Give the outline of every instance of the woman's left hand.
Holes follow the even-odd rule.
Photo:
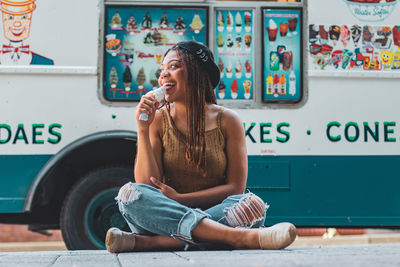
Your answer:
[[[169,186],[163,183],[158,179],[154,177],[150,177],[150,181],[166,196],[171,199],[175,200],[179,202],[179,197],[180,195],[176,190]]]

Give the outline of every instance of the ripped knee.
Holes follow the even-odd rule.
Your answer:
[[[261,198],[252,193],[247,193],[233,206],[229,208],[225,211],[226,219],[229,225],[233,227],[251,227],[260,221],[264,219],[265,210],[269,207],[265,204]]]
[[[133,183],[129,182],[120,188],[119,192],[116,198],[116,200],[118,200],[122,202],[130,202],[138,199],[139,198],[141,193],[136,189]]]

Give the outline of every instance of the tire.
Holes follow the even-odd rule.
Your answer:
[[[106,232],[110,227],[117,227],[125,230],[129,230],[128,226],[120,213],[116,202],[114,198],[117,196],[119,188],[126,183],[133,180],[133,170],[125,167],[116,167],[115,166],[97,169],[89,173],[81,179],[72,187],[63,203],[60,216],[60,226],[65,244],[69,250],[96,249],[105,249],[104,243]]]

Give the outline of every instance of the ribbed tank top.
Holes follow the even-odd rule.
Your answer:
[[[223,108],[218,111],[217,122],[217,127],[213,129],[205,131],[206,153],[206,177],[197,168],[197,167],[188,163],[185,156],[186,150],[186,146],[175,133],[169,121],[170,118],[168,113],[165,109],[161,109],[163,119],[162,156],[164,175],[163,182],[175,189],[179,193],[189,193],[217,186],[226,183],[226,168],[227,164],[225,146],[225,138],[221,126],[221,120]]]

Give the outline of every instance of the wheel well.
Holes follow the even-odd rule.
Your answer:
[[[123,137],[119,135],[113,136],[106,135],[102,138],[95,138],[74,148],[59,159],[41,178],[34,192],[30,206],[30,212],[32,216],[31,224],[34,224],[36,228],[59,229],[59,217],[62,203],[71,187],[81,178],[86,174],[91,171],[104,166],[117,165],[132,169],[132,178],[133,174],[134,159],[136,152],[136,137],[128,136]]]

